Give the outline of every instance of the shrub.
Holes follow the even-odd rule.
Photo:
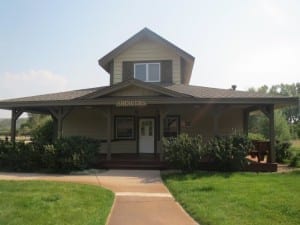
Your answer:
[[[217,137],[210,140],[207,145],[207,152],[210,158],[214,161],[216,165],[216,169],[221,170],[230,171],[235,170],[239,170],[243,169],[247,162],[245,157],[247,156],[249,151],[252,147],[252,143],[249,138],[239,135],[231,135],[233,136]]]
[[[249,133],[248,136],[249,139],[259,141],[265,141],[268,140],[264,137],[265,136],[259,133]]]
[[[294,156],[292,156],[290,161],[289,166],[294,167],[300,167],[300,153],[295,154]]]
[[[52,120],[47,120],[46,122],[36,128],[32,131],[32,138],[33,142],[43,145],[51,144],[53,141],[55,135],[54,132],[54,121]]]
[[[31,171],[40,167],[40,154],[38,150],[31,144],[26,144],[23,142],[17,142],[14,147],[13,144],[9,142],[4,143],[3,141],[0,148],[0,168],[16,171]]]
[[[177,137],[163,138],[163,147],[165,159],[172,167],[186,171],[191,171],[197,169],[200,160],[203,155],[204,150],[201,136],[191,137],[186,134],[181,134]]]
[[[93,139],[85,137],[73,136],[75,137],[67,137],[61,138],[56,140],[52,147],[51,145],[46,146],[47,151],[51,154],[51,152],[55,152],[56,169],[60,170],[67,171],[75,169],[83,169],[88,167],[92,165],[98,157],[100,152],[99,149],[100,145],[100,141]]]
[[[3,169],[17,171],[31,171],[43,169],[54,171],[70,171],[70,170],[87,168],[93,165],[98,158],[99,154],[100,142],[91,138],[81,137],[67,137],[56,140],[53,144],[43,145],[40,143],[33,142],[28,144],[17,142],[14,147],[12,143],[1,141],[0,144],[0,168]]]
[[[41,147],[41,145],[39,145],[39,147],[41,150],[41,159],[40,157],[41,168],[49,170],[56,170],[58,171],[56,160],[57,154],[57,152],[53,144],[48,144],[50,145],[45,145]]]
[[[235,135],[223,137],[215,137],[210,140],[205,144],[200,136],[194,137],[190,137],[186,134],[180,134],[177,138],[173,138],[163,139],[163,148],[165,152],[165,159],[172,167],[186,171],[190,171],[199,168],[201,162],[206,162],[215,164],[215,169],[224,171],[241,170],[245,166],[246,162],[246,157],[253,146],[251,140],[245,136],[239,135]]]
[[[289,149],[291,145],[291,143],[289,142],[277,142],[275,146],[276,158],[276,162],[281,163],[286,159],[289,159],[291,157],[291,153]]]
[[[11,149],[13,149],[13,145],[11,143],[4,141],[0,140],[0,168],[5,168],[9,165],[7,164],[11,165],[10,161],[6,160],[9,158],[8,156],[10,152]]]

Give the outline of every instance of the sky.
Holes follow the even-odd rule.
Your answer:
[[[190,84],[204,86],[222,88],[230,88],[234,83],[239,90],[246,90],[251,87],[268,86],[284,83],[290,84],[300,81],[300,0],[194,0],[152,0],[148,1],[136,0],[110,1],[102,0],[63,0],[2,0],[0,6],[0,99],[14,98],[61,91],[109,85],[109,75],[98,65],[97,60],[142,29],[147,27],[195,57],[195,62]],[[10,117],[10,111],[0,110],[0,118]]]

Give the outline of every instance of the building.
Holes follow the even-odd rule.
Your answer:
[[[234,132],[247,133],[248,125],[248,116],[251,111],[260,110],[269,118],[271,150],[268,160],[273,163],[275,159],[274,144],[274,108],[297,103],[298,99],[294,98],[238,91],[233,87],[229,89],[220,89],[189,85],[194,62],[193,56],[148,29],[145,28],[117,47],[99,60],[99,65],[106,70],[110,77],[110,85],[108,86],[41,95],[0,101],[0,108],[12,110],[12,140],[15,141],[16,120],[24,112],[46,113],[52,115],[57,124],[57,137],[78,135],[101,139],[102,143],[101,152],[106,155],[106,159],[110,160],[117,154],[145,154],[154,155],[162,159],[161,143],[162,137],[175,136],[183,132],[192,135],[200,134],[204,137],[210,137],[216,135],[227,135]]]

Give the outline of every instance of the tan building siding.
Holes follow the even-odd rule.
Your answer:
[[[63,126],[63,136],[85,136],[102,140],[106,140],[107,134],[107,120],[103,113],[104,107],[103,108],[85,109],[75,109],[64,119]],[[207,105],[199,106],[195,106],[189,105],[189,107],[169,106],[164,106],[164,112],[166,109],[168,115],[172,116],[176,115],[180,116],[180,129],[181,133],[187,133],[193,136],[200,134],[205,138],[209,138],[214,136],[214,129],[213,108]],[[150,117],[158,119],[159,107],[157,106],[148,106],[137,109],[133,107],[117,107],[112,109],[112,132],[111,153],[137,153],[137,140],[114,140],[115,131],[114,120],[115,116],[133,116],[136,118]],[[241,133],[243,130],[243,112],[241,108],[235,107],[224,109],[218,120],[218,135],[228,135],[234,133]],[[107,145],[104,141],[101,146],[101,152],[106,153],[107,149]],[[157,142],[157,152],[160,153],[160,141]],[[137,135],[138,130],[135,130]]]
[[[107,135],[106,131],[107,127],[106,119],[102,113],[101,110],[96,108],[92,109],[79,109],[79,108],[71,111],[69,115],[64,119],[63,124],[63,135],[66,136],[84,136],[97,139],[102,139],[100,140],[106,139]]]
[[[128,87],[126,88],[121,90],[113,93],[109,96],[158,96],[160,95],[156,92],[142,88],[136,87]]]
[[[214,122],[213,113],[214,109],[206,105],[201,106],[193,106],[182,108],[174,106],[172,107],[168,107],[168,111],[169,111],[168,115],[179,115],[181,122],[180,127],[181,133],[187,133],[192,136],[200,134],[201,135],[208,138],[214,136]],[[234,132],[241,133],[243,130],[243,114],[242,109],[238,108],[230,108],[224,111],[220,116],[218,120],[218,131],[217,131],[219,135],[226,135],[230,134]]]
[[[69,115],[64,119],[63,124],[63,136],[84,136],[97,139],[104,141],[101,145],[101,152],[106,154],[107,150],[107,143],[105,143],[107,136],[107,122],[106,118],[103,113],[104,108],[82,109],[78,108],[71,111]],[[111,153],[136,153],[136,140],[112,140],[111,147]],[[116,108],[113,113],[112,118],[112,139],[114,139],[114,114],[119,115],[133,115],[134,113],[133,108]]]
[[[237,109],[233,108],[228,110],[227,110],[220,116],[219,121],[218,127],[220,135],[225,135],[237,133],[242,133],[243,131],[243,113],[242,109]]]
[[[118,83],[122,81],[122,65],[123,61],[141,61],[150,60],[148,61],[157,60],[172,60],[173,79],[173,83],[178,84],[181,82],[180,56],[168,48],[162,45],[155,42],[143,40],[144,41],[139,42],[123,52],[114,59],[114,75],[113,82],[114,84]]]

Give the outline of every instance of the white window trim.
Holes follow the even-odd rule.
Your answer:
[[[156,82],[160,82],[161,80],[161,74],[160,63],[134,63],[134,78],[136,78],[136,65],[146,65],[146,78],[145,82]],[[152,80],[150,81],[149,78],[148,69],[149,65],[152,65],[155,64],[159,66],[159,79],[157,80]]]

